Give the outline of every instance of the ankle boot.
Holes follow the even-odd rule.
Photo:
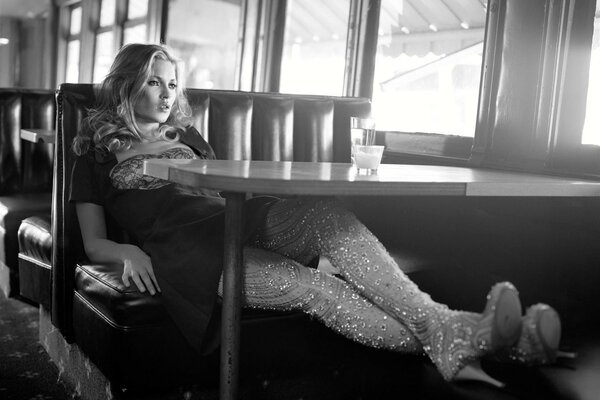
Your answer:
[[[563,352],[559,351],[559,346],[561,335],[561,321],[557,312],[551,307],[545,304],[540,303],[529,307],[522,319],[522,332],[516,344],[499,352],[494,358],[500,361],[517,363],[531,366],[538,365],[545,365],[554,363],[558,357],[571,358],[575,357],[574,353]]]
[[[484,311],[480,314],[468,312],[450,310],[444,306],[440,306],[428,313],[429,318],[423,319],[421,323],[413,325],[416,330],[415,334],[422,344],[425,351],[446,380],[453,380],[464,367],[478,360],[484,356],[513,345],[519,337],[521,329],[521,306],[517,292],[513,285],[504,281],[493,286],[487,297],[487,301]]]

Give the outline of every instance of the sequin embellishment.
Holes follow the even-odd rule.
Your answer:
[[[194,152],[187,148],[175,147],[158,154],[143,154],[134,156],[119,163],[111,170],[110,175],[111,180],[114,187],[121,190],[132,189],[149,190],[156,189],[171,184],[170,182],[157,178],[149,176],[143,174],[143,161],[149,159],[192,159],[196,158]]]

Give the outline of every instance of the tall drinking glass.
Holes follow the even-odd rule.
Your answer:
[[[360,145],[362,146],[375,144],[375,138],[376,134],[375,127],[375,120],[371,118],[367,118],[351,117],[351,161],[353,165],[356,165],[355,154],[355,146]]]

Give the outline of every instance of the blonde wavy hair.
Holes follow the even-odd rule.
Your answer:
[[[129,149],[133,143],[142,141],[142,135],[135,118],[134,107],[141,94],[152,72],[152,67],[155,60],[162,60],[170,62],[175,68],[177,82],[176,97],[167,121],[161,125],[157,133],[157,139],[161,139],[174,141],[178,139],[179,133],[191,124],[191,110],[184,89],[181,63],[166,46],[154,44],[135,44],[124,45],[117,54],[108,74],[103,81],[97,96],[97,107],[88,110],[88,115],[82,122],[82,126],[73,142],[73,151],[78,155],[85,154],[92,145],[99,151],[113,153]]]

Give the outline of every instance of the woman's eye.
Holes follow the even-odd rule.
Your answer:
[[[150,80],[148,83],[148,85],[153,86],[158,86],[159,84],[159,82],[155,80]]]
[[[178,84],[172,83],[170,83],[169,86],[170,89],[176,89],[177,85]]]

